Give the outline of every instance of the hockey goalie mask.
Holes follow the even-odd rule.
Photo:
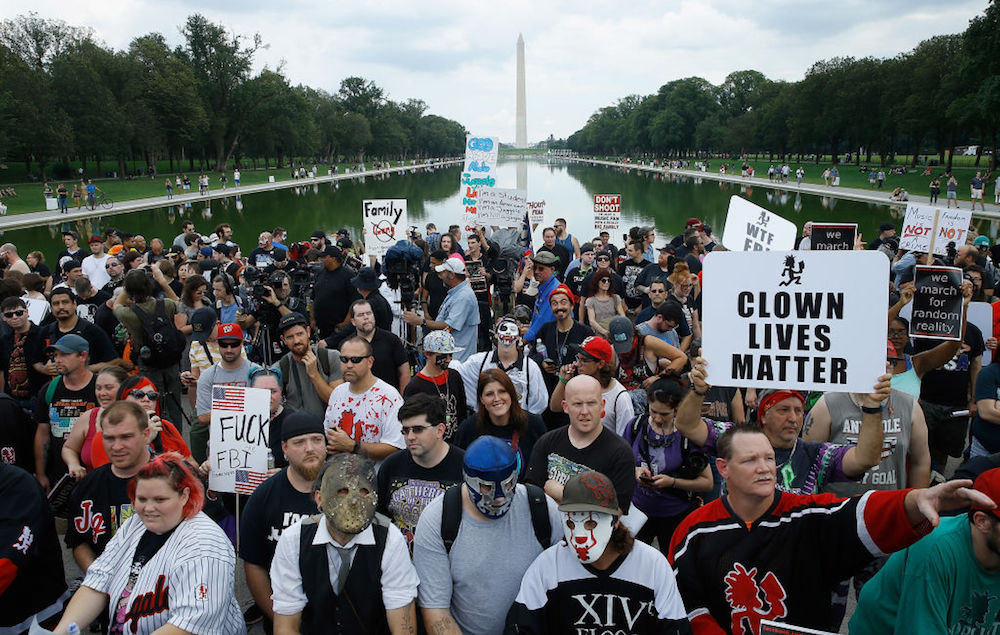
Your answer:
[[[574,549],[580,561],[586,564],[592,563],[602,555],[611,538],[616,517],[608,513],[596,512],[562,512],[564,536],[570,547]]]
[[[507,318],[502,318],[498,323],[494,331],[499,346],[507,348],[516,345],[521,338],[518,325],[515,320]]]
[[[616,492],[610,480],[599,472],[589,471],[573,475],[564,486],[562,502],[558,505],[563,518],[563,531],[566,542],[575,552],[581,562],[589,564],[601,557],[610,541],[621,510],[618,506]]]
[[[368,527],[373,521],[377,500],[377,494],[374,464],[371,460],[361,456],[350,454],[338,454],[331,458],[322,476],[321,495],[322,502],[321,510],[332,527],[345,534],[358,534]]]
[[[463,466],[464,479],[470,498],[478,510],[489,518],[500,518],[509,510],[514,498],[517,481],[517,454],[505,441],[493,436],[481,436],[470,445],[466,451]]]

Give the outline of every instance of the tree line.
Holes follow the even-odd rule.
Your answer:
[[[336,94],[303,85],[292,86],[279,67],[252,74],[254,57],[263,45],[261,37],[231,33],[200,15],[190,15],[181,28],[183,43],[172,50],[160,32],[134,38],[126,50],[114,51],[96,40],[91,28],[71,26],[62,21],[42,18],[34,12],[0,21],[0,161],[26,161],[29,175],[35,167],[42,178],[53,164],[58,177],[69,175],[69,161],[95,162],[97,174],[110,162],[124,175],[127,160],[140,160],[153,167],[161,158],[188,164],[188,170],[223,169],[231,160],[254,168],[258,159],[281,166],[291,157],[307,157],[316,161],[417,158],[461,154],[467,132],[460,123],[429,113],[423,100],[392,101],[383,89],[361,77],[344,78]]]
[[[800,82],[773,81],[754,69],[731,72],[718,87],[697,76],[665,83],[653,96],[630,95],[594,113],[583,127],[565,140],[569,149],[588,154],[645,154],[670,157],[727,154],[731,156],[763,154],[788,160],[850,153],[853,162],[896,164],[896,154],[911,155],[914,166],[921,154],[938,154],[941,163],[950,166],[956,145],[977,145],[977,167],[984,149],[997,150],[1000,110],[1000,3],[991,2],[983,14],[973,18],[964,33],[937,36],[924,41],[911,51],[888,58],[841,57],[815,62]],[[990,169],[996,167],[994,151],[989,155]]]

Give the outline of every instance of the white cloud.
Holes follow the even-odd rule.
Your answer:
[[[67,12],[65,1],[45,0],[28,3],[0,0],[0,15],[11,16],[33,10],[44,16],[94,28],[99,37],[115,49],[125,48],[134,37],[159,30],[173,46],[183,41],[178,30],[187,15],[198,12],[240,34],[260,33],[268,48],[258,54],[258,67],[283,65],[289,80],[335,93],[342,79],[353,74],[374,81],[394,99],[422,98],[434,113],[458,120],[473,132],[514,138],[515,42],[520,31],[526,41],[526,82],[529,140],[566,136],[580,128],[594,111],[632,93],[650,94],[672,79],[697,75],[717,84],[731,71],[753,68],[774,79],[797,81],[816,60],[837,57],[890,56],[909,50],[932,35],[961,32],[982,9],[982,1],[960,0],[945,5],[929,0],[843,0],[837,3],[793,4],[768,0],[745,6],[722,0],[683,0],[673,3],[638,0],[628,4],[602,1],[477,3],[400,1],[321,3],[291,0],[282,3],[222,0],[206,5],[190,0],[77,0]]]

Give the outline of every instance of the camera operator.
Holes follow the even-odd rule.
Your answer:
[[[383,296],[379,290],[383,282],[378,276],[374,268],[370,267],[362,267],[356,276],[350,282],[358,291],[362,298],[368,301],[374,314],[376,327],[390,331],[392,327],[392,310],[387,299]]]
[[[287,350],[278,336],[278,326],[282,317],[293,312],[301,301],[297,298],[290,298],[291,286],[289,276],[283,272],[277,272],[271,276],[264,277],[257,268],[249,266],[244,269],[243,275],[251,306],[244,328],[252,333],[251,341],[255,343],[258,352],[257,359],[251,360],[267,364],[285,354]]]

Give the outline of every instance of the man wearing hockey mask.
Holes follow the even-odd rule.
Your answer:
[[[507,616],[506,632],[541,633],[591,632],[589,627],[600,627],[599,632],[688,634],[692,631],[670,565],[659,551],[641,542],[635,542],[630,532],[620,521],[622,515],[614,485],[608,477],[596,471],[585,471],[572,476],[565,485],[563,499],[559,506],[565,540],[547,549],[528,568],[515,601]],[[607,597],[599,603],[592,600]]]
[[[429,632],[498,635],[503,632],[505,616],[518,591],[524,572],[542,550],[562,539],[562,523],[555,503],[538,488],[517,483],[517,456],[505,440],[483,435],[471,443],[465,453],[463,464],[464,483],[447,491],[430,502],[420,516],[414,538],[414,564],[420,578],[419,597],[423,620]],[[503,545],[502,553],[496,548]]]
[[[492,350],[473,354],[464,362],[452,362],[452,368],[457,368],[464,382],[467,405],[470,411],[475,411],[479,408],[476,400],[478,379],[483,371],[496,368],[506,372],[517,390],[519,402],[525,411],[533,413],[541,413],[548,405],[548,393],[541,370],[537,363],[524,353],[518,322],[508,315],[499,319],[493,331],[495,345]]]
[[[324,463],[313,486],[316,503],[322,513],[305,519],[285,530],[280,537],[271,566],[275,633],[358,633],[377,632],[408,633],[416,624],[415,600],[418,578],[409,557],[405,540],[396,526],[375,512],[377,493],[374,463],[365,456],[347,453],[334,455]]]

